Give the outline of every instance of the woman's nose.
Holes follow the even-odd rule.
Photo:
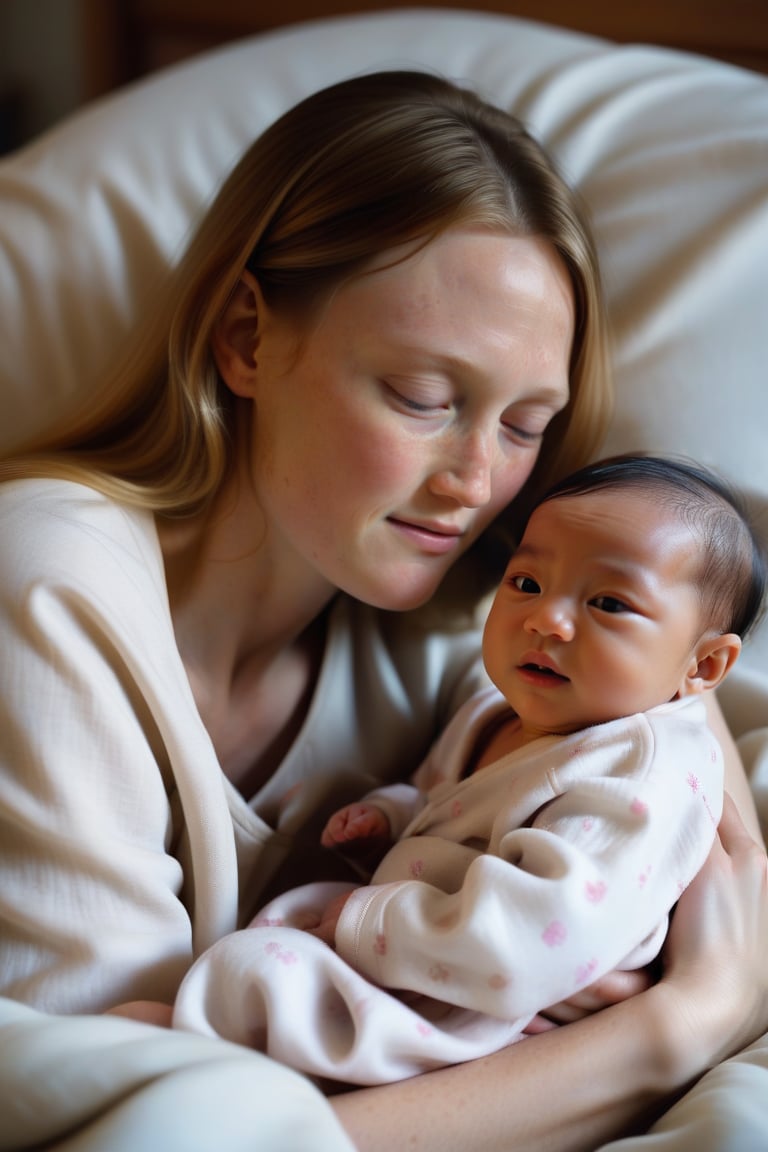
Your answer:
[[[575,633],[575,628],[573,616],[564,600],[559,597],[542,595],[536,598],[524,622],[524,628],[526,632],[543,636],[552,636],[565,641],[571,640]]]
[[[479,433],[463,438],[451,454],[451,460],[433,472],[429,481],[429,487],[436,494],[449,497],[466,508],[480,508],[489,503],[492,493],[493,451],[484,437]]]

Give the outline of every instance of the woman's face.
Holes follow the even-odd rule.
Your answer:
[[[535,462],[546,426],[568,400],[568,368],[574,321],[572,293],[565,267],[553,249],[542,241],[471,230],[451,230],[396,264],[400,250],[337,289],[308,330],[260,305],[253,390],[254,410],[251,473],[268,529],[301,562],[312,566],[325,580],[364,601],[391,610],[410,609],[430,599],[448,569],[520,490]]]

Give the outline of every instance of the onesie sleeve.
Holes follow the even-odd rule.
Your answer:
[[[356,891],[344,907],[337,931],[337,949],[352,965],[377,984],[419,992],[454,1004],[509,1019],[526,1018],[565,998],[633,955],[634,963],[646,963],[659,948],[669,910],[704,861],[714,837],[722,799],[722,756],[706,725],[677,716],[672,725],[638,716],[624,729],[607,725],[590,730],[591,737],[544,748],[540,770],[530,767],[530,815],[521,827],[518,780],[493,797],[494,765],[483,784],[496,811],[487,852],[478,852],[469,838],[449,844],[426,831],[394,846],[401,879]]]
[[[364,797],[365,801],[380,808],[385,814],[389,823],[389,834],[392,839],[398,839],[409,825],[423,809],[426,802],[426,795],[412,784],[403,783],[386,786],[373,790]]]

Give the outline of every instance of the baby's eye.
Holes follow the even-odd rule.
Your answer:
[[[601,595],[594,598],[590,603],[599,610],[611,614],[617,614],[631,611],[629,605],[617,598],[609,595]]]
[[[510,578],[510,583],[519,590],[527,594],[536,594],[541,591],[540,586],[533,578],[525,575],[517,575]]]

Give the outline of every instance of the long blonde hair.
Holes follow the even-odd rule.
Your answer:
[[[578,197],[559,175],[551,159],[516,118],[443,79],[425,73],[388,71],[347,80],[311,95],[281,117],[252,144],[224,184],[167,284],[163,301],[91,408],[65,429],[1,465],[0,478],[41,473],[82,481],[117,499],[172,516],[202,510],[217,492],[228,467],[234,415],[231,396],[220,380],[212,354],[212,333],[245,267],[255,274],[268,304],[308,316],[341,280],[362,270],[374,257],[409,240],[426,242],[453,225],[477,225],[548,240],[560,254],[571,278],[576,305],[576,328],[571,357],[569,406],[551,424],[527,491],[532,493],[593,457],[604,434],[611,409],[603,303],[595,247]]]

